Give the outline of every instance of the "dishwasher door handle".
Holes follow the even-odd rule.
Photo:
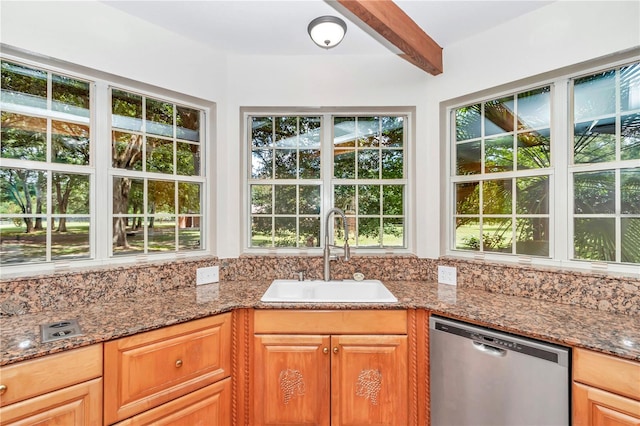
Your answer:
[[[472,343],[475,349],[486,354],[497,357],[504,357],[506,354],[506,350],[487,345],[487,344],[482,343],[474,341],[472,341]]]

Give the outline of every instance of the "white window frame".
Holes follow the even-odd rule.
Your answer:
[[[367,180],[345,179],[333,178],[333,149],[328,144],[333,142],[333,116],[406,116],[404,155],[404,180],[390,179],[386,181],[374,180],[376,185],[401,183],[405,185],[405,247],[352,247],[350,253],[360,255],[406,255],[415,253],[414,235],[415,231],[414,154],[415,106],[400,106],[398,107],[319,107],[314,108],[296,107],[241,107],[240,112],[241,134],[241,165],[240,169],[242,186],[241,202],[242,220],[241,230],[242,242],[242,253],[252,255],[306,255],[321,256],[324,245],[326,212],[333,207],[333,185],[347,184],[351,185],[366,184]],[[319,184],[321,188],[320,231],[320,247],[281,248],[277,247],[250,247],[251,230],[250,215],[249,171],[251,166],[251,155],[248,125],[251,116],[320,116],[322,125],[321,132],[321,179],[303,181],[312,184]],[[285,179],[281,183],[288,183]]]
[[[44,57],[3,45],[0,59],[14,62],[91,82],[91,104],[90,131],[91,142],[89,166],[82,166],[91,173],[90,183],[93,196],[90,201],[90,214],[92,226],[90,230],[90,247],[91,259],[85,259],[3,265],[0,269],[0,278],[29,276],[73,269],[102,266],[139,264],[151,261],[167,261],[215,255],[215,183],[213,171],[214,164],[216,103],[210,101],[138,81],[52,58]],[[136,93],[203,111],[201,145],[202,177],[204,181],[201,197],[202,232],[202,249],[164,253],[138,254],[112,256],[112,238],[113,228],[111,220],[112,204],[112,175],[125,175],[130,171],[111,168],[111,99],[109,91],[111,87]],[[29,162],[29,168],[40,169],[47,163]],[[2,159],[2,166],[21,167],[6,159]]]
[[[628,274],[640,277],[640,265],[578,260],[573,259],[573,193],[572,174],[577,171],[618,168],[623,167],[640,167],[640,160],[627,160],[623,162],[609,163],[607,167],[599,165],[575,165],[571,164],[573,151],[572,90],[572,80],[581,77],[634,62],[640,61],[640,48],[629,51],[564,68],[467,95],[441,102],[440,106],[441,124],[441,179],[446,188],[442,195],[443,205],[441,217],[441,234],[444,241],[441,251],[445,256],[464,259],[484,260],[498,263],[532,265],[562,269],[572,269],[588,272],[592,271]],[[549,258],[497,253],[455,250],[454,218],[455,210],[455,161],[453,144],[455,144],[455,121],[453,117],[455,109],[468,105],[499,98],[546,85],[551,85],[551,167],[549,193],[550,202],[549,206],[550,220]]]

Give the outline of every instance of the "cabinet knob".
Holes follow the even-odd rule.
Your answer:
[[[7,388],[7,386],[3,384],[0,384],[0,395],[4,394],[6,392]]]
[[[323,348],[323,353],[326,354],[330,353],[329,352],[329,349],[326,347]]]
[[[333,353],[336,354],[337,354],[339,350],[338,347],[334,347],[333,349]]]
[[[183,364],[183,361],[180,359],[178,359],[175,363],[176,368],[180,368]]]

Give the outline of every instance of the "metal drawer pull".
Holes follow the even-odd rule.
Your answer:
[[[333,353],[336,354],[337,354],[339,350],[338,347],[334,347],[333,349]]]
[[[326,346],[324,349],[323,347],[323,352],[324,354],[328,354],[329,352],[329,350]]]
[[[178,359],[175,363],[176,368],[180,368],[183,364],[183,361],[180,359]]]
[[[0,395],[2,395],[6,392],[7,388],[7,386],[3,384],[1,384],[0,387]]]

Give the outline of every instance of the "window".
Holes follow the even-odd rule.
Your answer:
[[[73,70],[60,70],[55,62],[45,66],[31,62],[3,58],[1,62],[0,217],[0,264],[5,267],[39,263],[42,270],[73,264],[86,265],[102,263],[117,255],[118,259],[149,254],[170,254],[205,250],[206,196],[208,189],[204,159],[208,109],[210,104],[168,91],[116,77],[112,80],[127,85],[116,85],[103,74],[72,65]]]
[[[249,207],[248,244],[249,249],[269,248],[320,248],[324,232],[323,212],[335,206],[343,210],[347,217],[350,245],[362,249],[407,249],[406,210],[407,173],[406,168],[407,126],[408,114],[381,115],[324,113],[307,115],[277,115],[247,114],[248,164],[247,170]],[[340,242],[344,237],[342,227],[336,218],[336,226],[329,231]]]
[[[586,262],[600,266],[604,262],[619,264],[640,264],[640,62],[590,72],[583,76],[563,75],[549,82],[489,98],[477,100],[449,107],[451,128],[450,197],[450,250],[460,255],[487,256],[499,259],[501,254],[517,255],[519,259]]]
[[[90,240],[95,223],[90,213],[93,172],[91,154],[91,82],[6,61],[1,61],[1,128],[0,155],[2,162],[0,169],[0,225],[1,249],[0,264],[7,265],[29,262],[41,262],[92,257]]]

